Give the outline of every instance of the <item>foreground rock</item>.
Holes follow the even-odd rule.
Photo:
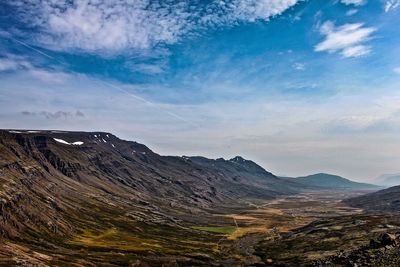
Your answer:
[[[371,239],[369,245],[360,248],[349,252],[342,251],[336,255],[315,262],[309,265],[311,266],[360,266],[394,266],[392,267],[400,266],[400,249],[399,245],[400,237],[400,233],[383,233],[376,239]]]

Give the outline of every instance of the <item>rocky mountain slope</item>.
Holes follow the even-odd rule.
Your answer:
[[[352,206],[362,208],[366,210],[375,211],[393,211],[397,212],[400,211],[400,186],[393,187],[357,197],[344,200],[345,203]]]
[[[246,199],[268,199],[301,191],[303,187],[295,183],[278,178],[253,162],[237,157],[230,160],[219,159],[215,160],[198,157],[183,157],[161,156],[139,143],[122,140],[109,133],[98,132],[24,131],[0,130],[0,238],[12,242],[5,247],[0,247],[0,253],[5,251],[10,247],[29,244],[28,248],[23,246],[20,251],[36,248],[56,249],[63,251],[68,248],[68,263],[70,255],[76,255],[74,248],[90,247],[134,251],[142,249],[148,253],[171,254],[173,249],[179,249],[179,242],[184,242],[185,238],[172,242],[166,237],[173,234],[173,238],[190,235],[198,244],[191,249],[197,251],[202,249],[201,242],[203,235],[198,235],[187,227],[188,223],[200,223],[208,218],[209,211],[221,211],[230,205],[237,207],[244,206]],[[186,250],[192,246],[180,244]],[[98,256],[93,261],[106,260]],[[139,244],[135,248],[132,244]]]
[[[0,130],[0,266],[24,265],[51,266],[262,266],[269,265],[271,258],[276,262],[296,262],[303,248],[311,256],[322,248],[315,240],[323,239],[328,244],[331,254],[341,246],[351,247],[353,240],[363,242],[369,236],[363,236],[362,240],[349,234],[349,239],[339,238],[340,246],[332,241],[330,228],[340,237],[346,228],[350,234],[359,229],[364,234],[371,226],[383,225],[383,216],[355,215],[360,211],[345,205],[339,200],[357,193],[352,191],[330,192],[332,199],[328,195],[327,187],[315,186],[315,183],[298,183],[296,179],[286,179],[277,177],[252,161],[237,157],[228,160],[199,157],[189,157],[161,156],[140,143],[122,140],[109,133],[99,132],[77,132]],[[322,219],[317,223],[312,222],[318,218]],[[308,251],[315,242],[312,251]]]
[[[307,186],[311,186],[328,189],[341,190],[376,190],[380,188],[375,185],[355,182],[340,176],[323,173],[319,173],[312,175],[294,178],[290,178],[297,183]]]

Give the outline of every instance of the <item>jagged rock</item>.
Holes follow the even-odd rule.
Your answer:
[[[374,239],[371,239],[369,243],[369,246],[372,248],[378,248],[380,247],[380,243]]]
[[[397,240],[396,235],[387,233],[383,233],[385,234],[381,234],[378,238],[378,242],[383,246],[391,246],[396,245],[397,242],[395,241]]]

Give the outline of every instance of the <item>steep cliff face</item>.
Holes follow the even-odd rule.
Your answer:
[[[190,214],[229,203],[238,203],[243,198],[257,198],[268,199],[279,195],[295,193],[300,190],[299,186],[276,177],[253,162],[238,158],[232,160],[160,156],[142,144],[122,140],[111,134],[98,132],[18,131],[10,131],[2,130],[0,136],[0,235],[8,237],[17,237],[22,233],[33,236],[38,233],[45,233],[56,236],[68,236],[78,229],[106,221],[108,216],[128,216],[134,220],[155,223],[176,224],[180,214]]]
[[[57,196],[61,188],[62,177],[52,176],[50,172],[51,165],[40,151],[45,145],[45,138],[35,137],[32,138],[19,135],[9,135],[5,133],[1,133],[0,148],[0,232],[2,236],[15,237],[21,233],[36,232],[64,234],[70,231],[71,227],[61,215],[65,207],[63,201],[58,201]],[[70,188],[65,187],[64,193],[73,195]],[[56,173],[55,168],[52,172]]]

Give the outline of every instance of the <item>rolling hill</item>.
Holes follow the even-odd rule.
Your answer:
[[[311,186],[319,188],[329,189],[346,190],[375,190],[380,188],[375,185],[355,182],[340,176],[323,173],[319,173],[312,175],[294,178],[289,178],[289,179],[305,186]]]

